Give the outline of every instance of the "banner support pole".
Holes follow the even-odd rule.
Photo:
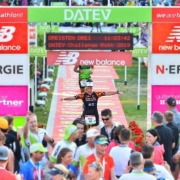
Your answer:
[[[138,60],[138,89],[137,96],[138,94],[137,103],[137,110],[140,110],[140,83],[141,69],[141,61],[139,57]]]

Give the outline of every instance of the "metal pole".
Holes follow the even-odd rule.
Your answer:
[[[138,89],[137,96],[138,94],[137,103],[137,108],[139,111],[140,107],[140,83],[141,69],[141,61],[139,57],[138,59]]]
[[[125,66],[124,69],[124,84],[127,85],[127,66]]]
[[[45,65],[45,57],[43,57],[43,80],[45,77],[45,68],[46,70]],[[46,39],[46,34],[44,32],[44,43],[43,43],[45,47]]]
[[[37,57],[35,57],[35,103],[37,100]]]

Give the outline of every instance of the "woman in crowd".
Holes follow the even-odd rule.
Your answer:
[[[78,130],[78,137],[75,142],[77,146],[78,147],[82,145],[86,144],[87,140],[86,142],[86,136],[87,126],[84,120],[85,119],[79,118],[75,120],[72,124],[76,126],[77,126]]]
[[[82,116],[85,120],[88,125],[94,126],[98,126],[99,124],[99,117],[97,105],[98,103],[98,99],[103,96],[108,96],[118,94],[122,95],[123,93],[119,91],[115,91],[101,92],[93,91],[93,81],[91,80],[87,80],[86,84],[85,93],[82,93],[71,97],[61,98],[61,101],[66,100],[76,100],[81,99],[83,101],[84,105],[84,110]]]
[[[154,157],[153,161],[155,164],[159,164],[160,165],[164,164],[163,156],[164,152],[164,146],[159,144],[159,137],[158,133],[156,129],[149,129],[146,134],[146,143],[154,146]]]
[[[106,150],[107,151],[105,152],[109,154],[112,148],[116,146],[120,145],[120,138],[119,140],[120,131],[124,128],[126,127],[124,125],[120,125],[116,127],[114,132],[114,136],[113,141],[112,139]],[[128,146],[132,149],[135,150],[135,147],[133,142],[131,141],[130,141]]]
[[[91,180],[103,180],[102,175],[103,177],[103,169],[100,163],[98,162],[93,162],[93,163],[89,165],[88,172],[88,179]]]
[[[62,148],[58,156],[57,163],[57,164],[61,164],[65,167],[71,172],[72,172],[73,179],[76,179],[77,173],[77,171],[75,167],[72,163],[73,159],[73,155],[72,151],[68,148]]]

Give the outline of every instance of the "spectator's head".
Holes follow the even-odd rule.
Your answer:
[[[160,138],[158,133],[156,129],[149,129],[146,134],[146,140],[147,144],[153,145],[155,142],[160,142]]]
[[[62,148],[58,155],[57,162],[57,164],[66,164],[67,166],[72,163],[73,159],[73,155],[72,150],[71,150],[68,148]]]
[[[146,144],[142,147],[142,148],[141,152],[143,156],[144,159],[148,159],[152,160],[154,156],[154,147],[152,145]]]
[[[124,125],[120,125],[115,128],[113,136],[114,140],[120,143],[119,134],[120,136],[120,131],[124,128],[126,127]]]
[[[97,129],[91,128],[93,129],[89,129],[86,133],[87,140],[88,144],[90,147],[94,147],[94,140],[96,136],[100,135],[99,131]]]
[[[170,97],[165,101],[166,103],[166,107],[167,105],[168,110],[170,110],[176,106],[176,100],[174,98]]]
[[[86,81],[86,85],[85,90],[87,93],[91,94],[93,89],[93,85],[94,85],[92,80],[90,79]]]
[[[8,129],[8,121],[4,118],[0,118],[0,129],[2,133],[7,133]]]
[[[6,138],[2,132],[0,130],[0,145],[1,147],[4,143],[5,145]]]
[[[42,144],[38,143],[35,143],[30,146],[30,150],[31,158],[37,162],[41,161],[43,157],[45,152],[48,152],[48,150],[44,148]]]
[[[160,0],[157,2],[161,5],[162,4],[162,0]]]
[[[145,160],[144,167],[144,172],[148,173],[149,174],[154,176],[155,174],[156,176],[156,170],[154,165],[152,161],[150,160]]]
[[[89,165],[88,170],[88,175],[87,173],[88,177],[88,180],[92,180],[99,179],[102,177],[103,173],[103,169],[100,163],[98,162],[93,162],[93,163]]]
[[[4,117],[8,122],[9,129],[11,129],[12,131],[14,124],[14,117],[11,115],[7,115]]]
[[[130,163],[134,170],[135,169],[143,169],[144,162],[143,161],[143,157],[141,153],[137,152],[133,152],[130,156]]]
[[[104,154],[107,147],[108,141],[107,137],[103,135],[99,135],[95,137],[94,142],[96,150],[96,152],[97,152],[102,155]]]
[[[65,128],[65,133],[63,138],[64,140],[68,140],[69,142],[73,142],[77,139],[78,135],[78,128],[74,125],[70,125]]]
[[[151,121],[154,126],[154,127],[159,126],[163,124],[163,116],[161,112],[156,111],[156,112],[153,113],[151,117]]]
[[[8,148],[4,146],[0,146],[0,165],[1,165],[5,168],[7,164],[8,158]]]
[[[87,129],[87,126],[85,120],[82,118],[77,118],[72,124],[76,126],[78,130],[78,137],[81,138],[82,138],[82,136],[86,133]]]
[[[36,114],[32,113],[31,114],[29,117],[30,118],[29,123],[29,128],[32,132],[37,131],[37,118]]]
[[[170,111],[166,111],[164,114],[164,121],[165,123],[169,123],[173,122],[174,116],[173,112]]]
[[[131,133],[129,129],[125,128],[124,128],[120,131],[119,138],[121,143],[129,143],[129,142],[131,138]]]
[[[101,111],[101,118],[105,126],[112,126],[113,122],[112,124],[112,111],[109,109],[105,109]]]

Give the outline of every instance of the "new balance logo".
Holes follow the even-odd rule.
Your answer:
[[[0,42],[7,42],[11,41],[13,37],[13,33],[15,32],[16,28],[13,26],[2,26],[2,29],[0,29]]]
[[[60,54],[55,63],[55,65],[73,65],[77,63],[77,58],[79,57],[79,53],[77,52],[68,52],[66,55],[66,52],[60,52]]]
[[[174,27],[170,33],[166,41],[165,42],[173,43],[176,38],[177,43],[178,42],[180,42],[180,26],[174,26]]]

